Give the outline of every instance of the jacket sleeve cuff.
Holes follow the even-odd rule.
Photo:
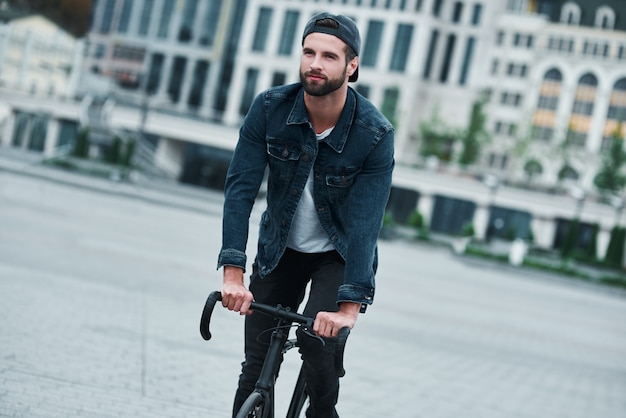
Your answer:
[[[374,293],[374,289],[362,287],[346,284],[340,286],[338,292],[337,303],[346,302],[355,302],[361,304],[361,313],[365,312],[365,308],[373,303]]]
[[[246,254],[241,251],[233,249],[221,249],[218,259],[217,268],[218,269],[226,265],[240,267],[245,271],[247,260]]]

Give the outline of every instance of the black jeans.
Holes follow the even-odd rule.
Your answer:
[[[254,265],[249,288],[257,302],[273,305],[280,304],[295,311],[304,299],[307,283],[311,283],[308,299],[303,314],[314,318],[318,311],[338,311],[336,300],[338,288],[343,283],[344,269],[344,261],[336,251],[313,254],[306,254],[287,249],[276,269],[269,275],[262,279],[258,278]],[[334,367],[334,342],[327,339],[325,347],[319,340],[302,333],[298,333],[310,403],[306,413],[307,418],[339,418],[335,408],[338,399],[339,379]],[[264,361],[271,333],[265,331],[275,326],[276,322],[272,317],[259,313],[253,313],[245,318],[245,357],[234,402],[233,417],[247,397],[254,389]]]

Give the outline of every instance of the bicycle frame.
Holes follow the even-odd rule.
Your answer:
[[[274,418],[274,384],[280,365],[281,355],[298,344],[293,340],[288,340],[289,331],[293,323],[297,324],[312,336],[317,337],[311,333],[315,319],[301,315],[281,306],[271,306],[254,302],[251,305],[251,309],[272,316],[278,320],[277,326],[273,328],[269,346],[261,372],[255,386],[255,390],[246,401],[237,416],[246,418],[248,414],[240,415],[242,410],[256,410],[257,406],[260,410],[260,415],[253,415],[260,418]],[[286,418],[298,418],[306,397],[306,386],[302,369],[301,368]],[[203,338],[208,341],[212,336],[209,328],[212,312],[217,301],[221,301],[221,293],[216,291],[209,294],[204,307],[200,323],[200,332]],[[349,328],[342,328],[339,333],[335,358],[335,366],[337,374],[341,377],[345,375],[343,367],[343,357],[345,345],[349,332]],[[323,344],[323,339],[317,336]]]

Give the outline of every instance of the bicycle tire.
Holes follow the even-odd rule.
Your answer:
[[[287,413],[286,418],[299,418],[307,398],[308,398],[308,394],[306,390],[306,383],[304,377],[304,369],[305,368],[301,367],[294,389]]]
[[[250,394],[237,413],[236,418],[266,418],[266,413],[267,407],[265,399],[261,393],[255,391]]]

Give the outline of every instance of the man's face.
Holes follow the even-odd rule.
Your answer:
[[[352,63],[346,66],[345,44],[342,40],[332,35],[314,32],[308,35],[304,40],[300,67],[300,78],[305,90],[305,92],[313,96],[323,96],[332,93],[347,83],[348,78],[347,71],[353,72],[357,67],[352,68]]]

